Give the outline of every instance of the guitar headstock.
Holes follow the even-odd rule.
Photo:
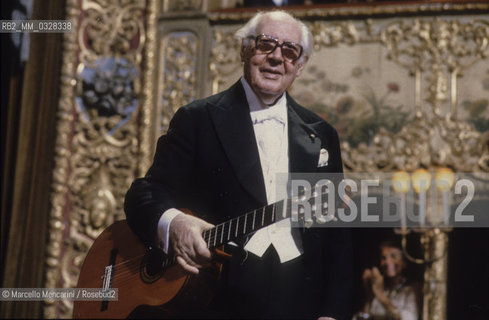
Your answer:
[[[297,193],[290,200],[290,210],[292,222],[297,224],[302,227],[310,228],[316,224],[322,225],[331,222],[338,221],[336,214],[338,208],[346,208],[351,200],[351,189],[349,186],[343,191],[337,190],[335,184],[332,180],[322,179],[312,187],[298,185],[292,188]],[[337,196],[339,191],[342,197]]]

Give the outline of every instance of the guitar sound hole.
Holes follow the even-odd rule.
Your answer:
[[[140,271],[142,280],[147,283],[151,283],[159,279],[163,272],[162,264],[166,256],[162,250],[153,249],[148,252],[142,260]]]

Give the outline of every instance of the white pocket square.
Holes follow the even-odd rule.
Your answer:
[[[329,155],[328,151],[324,148],[321,148],[320,153],[318,165],[318,167],[323,167],[328,165]]]

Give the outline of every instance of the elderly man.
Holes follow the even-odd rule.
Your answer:
[[[282,10],[256,14],[235,36],[241,40],[241,58],[244,64],[243,77],[226,91],[180,108],[172,119],[168,132],[159,139],[153,164],[144,178],[135,181],[128,192],[125,205],[128,222],[144,242],[176,256],[178,262],[187,272],[196,274],[211,261],[212,255],[202,236],[203,231],[217,224],[279,200],[277,196],[284,187],[277,183],[277,174],[296,172],[343,172],[338,137],[335,130],[318,116],[297,104],[286,92],[303,70],[312,50],[312,35],[304,24]],[[350,316],[352,281],[352,267],[350,234],[346,229],[292,228],[289,219],[268,226],[225,247],[233,256],[225,265],[216,297],[209,307],[216,315],[226,317],[285,318],[326,318],[345,319]],[[190,208],[196,216],[184,214],[176,208]],[[327,161],[321,161],[321,153],[329,154]]]

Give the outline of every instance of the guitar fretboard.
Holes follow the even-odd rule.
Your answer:
[[[272,224],[277,221],[284,219],[290,216],[290,199],[286,199],[257,209],[235,218],[217,225],[214,228],[204,231],[203,236],[209,249],[211,249],[222,245],[228,242],[233,241],[257,230]]]

